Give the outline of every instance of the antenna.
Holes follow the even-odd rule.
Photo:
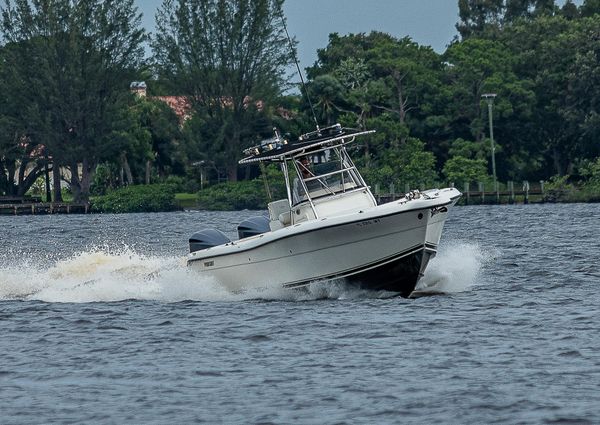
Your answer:
[[[316,126],[317,131],[320,131],[320,129],[314,108],[307,89],[303,74],[300,68],[298,59],[295,52],[294,46],[288,31],[282,7],[280,5],[279,9],[283,27],[289,44],[290,50],[293,56],[294,62],[296,66],[301,82],[303,88],[311,110],[312,116]]]

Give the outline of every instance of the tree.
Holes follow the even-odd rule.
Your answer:
[[[6,0],[1,8],[2,16],[1,32],[5,42],[17,45],[5,65],[13,70],[13,77],[24,79],[24,91],[12,100],[26,110],[20,117],[20,127],[30,129],[29,138],[45,145],[53,159],[54,170],[66,165],[70,170],[70,184],[76,201],[87,201],[89,194],[90,186],[96,166],[103,160],[114,156],[121,150],[117,139],[112,137],[115,130],[115,118],[125,106],[130,95],[128,91],[129,82],[134,78],[142,60],[144,32],[141,28],[141,17],[132,0],[49,0],[32,2],[28,0]]]
[[[459,0],[458,3],[460,20],[455,26],[463,39],[482,34],[491,28],[497,28],[501,25],[504,8],[504,0]]]
[[[448,181],[458,185],[491,180],[487,171],[490,145],[471,141],[460,138],[453,141],[449,150],[450,157],[445,163],[442,171]]]
[[[501,174],[504,178],[518,174],[523,170],[511,168],[512,156],[519,155],[524,138],[514,126],[527,121],[531,115],[535,97],[531,89],[531,82],[521,76],[517,76],[514,70],[516,59],[512,51],[501,42],[483,39],[471,38],[450,46],[445,55],[449,65],[447,73],[449,95],[447,105],[447,112],[452,135],[456,138],[471,140],[483,144],[489,130],[487,126],[488,110],[481,97],[484,93],[497,93],[497,97],[494,106],[496,139],[505,147],[504,156],[499,157]]]
[[[159,99],[140,97],[131,105],[131,110],[139,127],[138,131],[142,131],[148,136],[147,143],[141,150],[137,149],[135,161],[139,183],[144,181],[147,185],[150,181],[151,166],[153,166],[158,176],[163,178],[172,173],[181,175],[185,173],[184,160],[184,153],[181,148],[182,138],[181,123],[180,119],[171,107]],[[138,143],[143,137],[136,137],[135,133],[131,137],[132,143]]]
[[[489,180],[489,176],[487,173],[487,162],[482,159],[476,159],[466,158],[462,156],[454,156],[447,161],[444,166],[443,172],[449,182],[455,183],[456,185],[467,184]]]
[[[553,174],[563,175],[572,174],[578,160],[584,158],[592,158],[598,155],[597,139],[600,127],[596,112],[600,106],[599,60],[600,44],[600,16],[596,15],[591,17],[571,20],[561,16],[543,17],[531,22],[513,26],[510,37],[507,33],[505,43],[516,54],[515,70],[522,78],[531,80],[536,97],[536,104],[528,126],[522,128],[522,133],[526,138],[529,151],[535,156],[538,152],[542,157],[542,166],[547,169],[554,168]]]
[[[443,68],[441,58],[431,47],[421,46],[414,42],[408,36],[399,40],[393,39],[384,40],[373,47],[369,53],[373,76],[377,76],[387,88],[387,97],[379,96],[379,102],[374,103],[373,107],[379,110],[394,114],[403,128],[406,135],[401,138],[403,142],[409,134],[427,139],[431,137],[430,131],[426,131],[424,121],[437,115],[439,111],[436,106],[441,88],[441,72]]]
[[[318,105],[329,104],[328,123],[338,119],[346,125],[362,128],[386,129],[377,135],[365,139],[363,155],[365,169],[377,163],[383,153],[379,149],[384,132],[397,149],[411,136],[427,140],[429,146],[437,145],[435,137],[439,137],[440,109],[442,64],[441,57],[429,47],[421,46],[407,37],[398,39],[382,32],[372,32],[368,34],[352,34],[345,36],[331,33],[328,46],[318,51],[320,61],[308,70],[312,95]]]
[[[365,122],[364,110],[375,108],[381,113],[387,112],[395,114],[402,124],[408,126],[409,112],[418,115],[432,112],[427,102],[431,100],[430,95],[439,89],[439,74],[442,68],[441,59],[430,47],[420,46],[408,37],[397,39],[388,34],[377,32],[366,34],[352,34],[342,37],[331,33],[328,48],[318,50],[319,62],[307,70],[309,77],[315,82],[324,75],[335,76],[345,87],[347,105],[358,115],[364,117],[358,122]],[[364,105],[366,96],[370,105]]]
[[[463,39],[474,37],[479,37],[495,39],[503,32],[504,27],[512,23],[525,20],[532,20],[542,16],[553,16],[560,11],[559,7],[555,4],[555,0],[458,0],[460,21],[457,23],[456,27]],[[571,9],[568,5],[565,10],[567,13]]]
[[[580,11],[576,5],[574,4],[572,0],[567,0],[563,6],[561,10],[561,15],[568,19],[575,19],[579,17],[580,17]]]
[[[15,51],[26,46],[11,43],[0,48],[0,192],[6,195],[17,196],[23,196],[33,184],[44,172],[48,162],[46,156],[47,150],[34,135],[32,129],[28,124],[27,117],[31,105],[19,95],[27,90],[25,78],[32,73],[26,62],[21,61],[17,68],[11,66],[11,59]]]
[[[336,122],[339,115],[346,103],[345,94],[345,89],[341,82],[335,76],[328,74],[317,76],[308,86],[311,99],[314,103],[315,112],[320,123],[330,125]]]
[[[586,184],[593,186],[600,189],[600,157],[598,157],[593,160],[588,160],[583,162],[580,167],[580,172],[582,176],[586,178]]]
[[[181,175],[185,174],[184,158],[185,152],[182,146],[182,132],[180,119],[171,107],[162,100],[143,96],[137,96],[131,98],[127,108],[122,109],[121,113],[117,118],[112,138],[120,146],[121,150],[118,155],[102,164],[97,169],[98,176],[94,180],[94,193],[104,194],[106,189],[124,185],[149,184],[157,177],[163,180],[172,174]]]
[[[600,14],[600,0],[585,0],[579,9],[582,17],[591,17],[596,14]]]
[[[151,43],[160,78],[171,82],[174,92],[187,96],[194,111],[193,125],[202,127],[203,136],[196,142],[205,146],[212,145],[219,148],[209,150],[213,154],[219,154],[230,180],[237,180],[237,161],[240,157],[242,147],[255,138],[247,131],[253,127],[252,121],[263,112],[267,112],[274,99],[281,93],[284,86],[286,66],[291,63],[291,52],[282,27],[282,0],[164,0],[157,16],[156,36]]]
[[[388,147],[381,151],[376,164],[377,165],[363,171],[366,179],[371,185],[379,184],[387,188],[390,184],[394,184],[397,189],[404,190],[405,185],[409,185],[413,188],[417,188],[421,186],[431,186],[437,179],[437,174],[435,170],[435,158],[433,154],[425,149],[425,144],[417,138],[408,138],[402,145]]]
[[[596,14],[591,17],[577,21],[576,36],[578,40],[574,61],[571,65],[566,76],[570,90],[567,91],[566,108],[561,111],[562,118],[573,128],[573,137],[570,141],[574,142],[572,162],[576,162],[580,158],[592,159],[600,155],[600,147],[598,143],[600,133],[600,15]]]

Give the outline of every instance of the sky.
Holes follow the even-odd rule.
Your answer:
[[[420,44],[429,45],[439,52],[443,52],[456,33],[454,26],[458,18],[457,0],[286,0],[284,9],[290,34],[298,41],[298,56],[302,68],[313,65],[317,58],[317,49],[326,47],[328,43],[328,35],[334,31],[342,34],[368,32],[375,30],[386,32],[398,37],[403,37],[407,35]],[[143,25],[151,32],[154,28],[154,15],[163,0],[135,0],[143,16]]]
[[[397,37],[409,36],[419,44],[431,46],[435,51],[442,53],[457,34],[455,25],[458,20],[458,0],[286,0],[284,8],[290,34],[298,41],[298,51],[299,61],[302,68],[313,65],[317,58],[317,49],[326,47],[328,43],[328,35],[334,31],[342,35],[350,33],[370,32],[374,30],[385,32]],[[163,0],[135,0],[143,16],[143,23],[147,30],[154,31],[154,14]],[[584,0],[576,0],[577,5]]]

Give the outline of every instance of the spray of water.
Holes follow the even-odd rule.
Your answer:
[[[390,293],[362,291],[348,286],[344,281],[313,284],[301,291],[291,291],[278,288],[269,288],[241,293],[231,293],[212,278],[197,273],[186,267],[184,258],[143,256],[126,247],[117,251],[101,248],[80,253],[68,259],[55,262],[48,267],[44,262],[33,260],[22,260],[18,264],[0,265],[0,300],[37,300],[47,302],[82,303],[95,302],[111,302],[134,299],[166,302],[195,301],[239,301],[253,299],[303,301],[327,298],[335,299],[376,298],[389,297]],[[468,290],[475,282],[486,257],[476,245],[458,244],[449,247],[440,253],[431,263],[421,285],[423,290],[438,292],[457,292]]]
[[[483,249],[477,244],[462,242],[456,242],[449,244],[440,250],[437,256],[432,260],[427,269],[424,276],[417,286],[417,290],[425,294],[430,293],[442,293],[447,294],[463,292],[472,289],[478,280],[478,278],[486,263],[492,261],[499,253]]]

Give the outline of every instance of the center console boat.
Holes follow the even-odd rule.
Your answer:
[[[198,232],[190,238],[190,253],[187,260],[189,266],[200,273],[212,275],[229,290],[236,292],[266,288],[303,288],[314,282],[329,282],[342,279],[363,289],[388,291],[409,298],[430,261],[436,254],[443,227],[448,214],[462,194],[454,188],[412,191],[397,200],[379,205],[348,153],[347,147],[361,137],[374,132],[343,128],[338,124],[300,136],[296,142],[290,143],[276,131],[273,138],[245,151],[246,156],[239,164],[276,163],[281,167],[288,197],[268,204],[268,217],[256,217],[241,223],[237,230],[241,239],[233,241],[218,230],[209,229]]]

